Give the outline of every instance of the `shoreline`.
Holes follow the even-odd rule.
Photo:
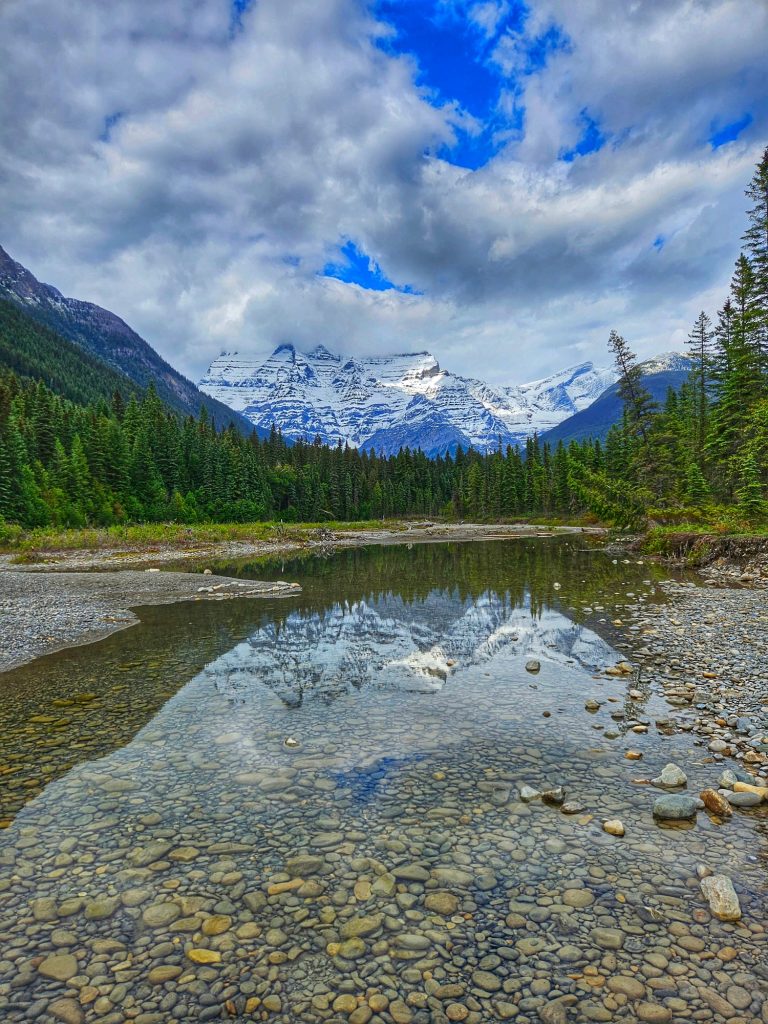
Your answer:
[[[289,597],[302,592],[298,584],[277,582],[241,581],[227,577],[197,573],[121,570],[106,573],[84,572],[16,572],[6,569],[2,575],[2,592],[0,596],[0,675],[56,652],[93,643],[139,623],[140,618],[133,610],[143,606],[168,604],[183,601],[220,600]]]
[[[313,540],[257,541],[250,543],[226,541],[188,548],[140,551],[110,550],[57,552],[53,563],[44,560],[18,565],[10,554],[0,556],[0,675],[52,653],[96,642],[141,621],[135,610],[145,606],[192,600],[218,600],[243,598],[288,597],[301,592],[299,585],[256,581],[244,581],[197,572],[158,570],[157,564],[178,564],[193,559],[215,562],[293,554],[312,550],[325,551],[376,544],[463,542],[577,534],[603,535],[600,528],[415,523],[401,530],[337,531]]]
[[[622,639],[614,645],[627,655],[634,668],[637,690],[629,704],[642,714],[648,702],[664,704],[665,713],[647,712],[647,727],[663,735],[686,734],[692,738],[688,758],[710,766],[712,788],[717,788],[721,774],[735,764],[749,773],[757,785],[768,786],[768,697],[764,669],[768,655],[768,624],[763,588],[734,578],[730,573],[698,574],[696,584],[667,580],[659,585],[665,599],[661,604],[639,604],[626,611],[619,632]]]
[[[107,570],[155,566],[195,559],[209,559],[215,562],[232,561],[250,557],[259,558],[305,551],[355,547],[371,544],[396,544],[506,539],[577,534],[604,536],[609,532],[604,528],[596,526],[555,526],[528,524],[466,524],[423,522],[369,529],[312,530],[307,536],[298,535],[275,539],[203,541],[190,546],[178,542],[148,547],[116,546],[112,548],[53,549],[36,551],[36,561],[22,553],[8,552],[0,553],[0,573],[10,571],[39,572],[61,572],[92,569]],[[20,553],[25,560],[17,561]]]

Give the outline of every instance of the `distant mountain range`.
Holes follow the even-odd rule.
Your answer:
[[[115,314],[91,303],[63,296],[56,288],[40,282],[0,246],[0,300],[11,302],[27,316],[105,364],[116,374],[115,380],[118,385],[122,376],[127,378],[126,394],[153,382],[160,398],[170,407],[180,413],[198,416],[203,405],[221,428],[234,421],[244,432],[251,432],[253,425],[227,406],[204,394],[191,382],[162,359],[152,347]],[[47,380],[45,362],[37,360],[37,375]],[[94,368],[88,363],[89,373]]]
[[[326,444],[346,443],[361,449],[394,454],[403,447],[420,448],[430,456],[455,452],[459,446],[486,452],[507,444],[520,445],[535,433],[548,440],[604,436],[611,424],[621,418],[621,404],[616,394],[617,373],[611,368],[597,368],[589,361],[531,383],[500,388],[444,370],[429,352],[355,358],[338,354],[321,345],[305,353],[288,344],[279,346],[265,362],[226,353],[215,359],[199,384],[201,390],[238,411],[263,431],[276,424],[288,440],[320,438]],[[670,353],[644,364],[649,390],[663,398],[668,386],[679,387],[689,370],[689,360],[678,353]]]
[[[588,361],[527,384],[499,387],[443,369],[429,352],[361,357],[338,354],[321,345],[305,353],[288,344],[280,345],[265,361],[225,353],[213,361],[198,387],[179,373],[117,315],[94,304],[63,296],[56,288],[40,282],[0,246],[0,365],[48,383],[54,390],[79,402],[107,396],[119,387],[127,397],[153,383],[161,399],[177,413],[198,415],[203,406],[220,427],[234,422],[240,430],[265,435],[277,424],[287,441],[319,438],[328,445],[342,444],[392,455],[404,447],[423,450],[430,457],[472,447],[483,453],[508,445],[519,446],[535,433],[552,444],[605,436],[622,412],[614,368],[598,368]],[[679,388],[690,371],[690,359],[674,351],[643,363],[645,387],[661,402],[669,388]]]
[[[420,448],[431,456],[470,447],[484,452],[506,444],[518,445],[534,432],[542,433],[590,404],[617,378],[613,369],[598,369],[588,362],[539,381],[515,387],[495,388],[478,379],[467,378],[442,369],[435,358],[427,352],[368,357],[350,357],[334,353],[321,345],[305,353],[289,345],[280,345],[264,363],[226,353],[215,359],[199,384],[201,390],[236,409],[263,430],[276,423],[288,440],[320,437],[323,442],[334,446],[339,440],[364,450],[396,452],[402,447]]]

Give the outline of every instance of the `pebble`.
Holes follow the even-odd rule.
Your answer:
[[[722,817],[729,817],[732,813],[732,809],[728,799],[721,795],[714,789],[708,788],[700,791],[700,798],[706,809],[713,813]]]
[[[699,801],[692,797],[680,794],[671,794],[656,798],[653,805],[653,814],[655,818],[662,820],[687,820],[695,817],[699,807]]]
[[[78,964],[74,955],[62,953],[60,954],[55,954],[46,958],[39,964],[38,969],[39,973],[48,978],[58,981],[67,981],[78,973]]]
[[[48,1012],[53,1016],[55,1020],[64,1022],[64,1024],[82,1024],[85,1018],[82,1008],[77,1001],[71,998],[59,998],[51,1002],[47,1008]]]
[[[684,787],[687,783],[687,777],[684,771],[677,765],[673,763],[668,763],[662,770],[659,776],[652,780],[654,785],[666,788]]]

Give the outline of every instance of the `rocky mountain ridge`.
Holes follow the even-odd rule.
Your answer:
[[[153,383],[162,401],[181,414],[198,416],[202,406],[221,428],[234,421],[245,433],[254,428],[237,411],[203,393],[190,381],[168,363],[120,317],[108,310],[89,302],[64,296],[57,288],[39,281],[32,273],[0,247],[0,298],[11,302],[26,314],[105,363],[113,370],[125,375],[134,384],[144,388]]]

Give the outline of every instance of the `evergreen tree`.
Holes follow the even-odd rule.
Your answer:
[[[613,353],[619,376],[619,393],[627,411],[630,431],[638,436],[646,442],[651,419],[655,406],[652,397],[642,383],[642,371],[626,340],[613,329],[609,338],[609,348]]]
[[[744,236],[744,244],[745,254],[750,263],[754,282],[754,295],[758,312],[757,331],[759,335],[759,345],[764,357],[762,369],[766,371],[765,357],[768,352],[768,146],[765,150],[745,193],[752,205],[747,212],[749,226]]]
[[[698,507],[705,505],[711,498],[710,490],[698,463],[694,461],[690,461],[686,472],[685,487],[685,500],[691,505]]]
[[[763,495],[763,489],[757,464],[752,455],[747,455],[741,462],[740,470],[741,484],[738,494],[738,501],[739,509],[746,519],[752,522],[765,518],[766,506]]]
[[[697,412],[697,451],[702,455],[707,429],[707,419],[709,396],[714,358],[714,341],[715,333],[712,328],[711,320],[705,311],[701,311],[688,337],[689,342],[688,349],[693,365],[692,376],[696,398]]]

